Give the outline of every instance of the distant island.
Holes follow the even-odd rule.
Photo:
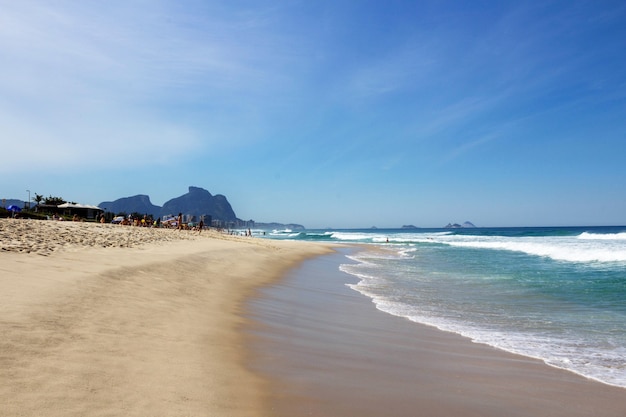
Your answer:
[[[418,229],[418,227],[413,225],[404,225],[400,228],[405,229]]]
[[[450,223],[443,228],[449,229],[466,228],[476,228],[476,226],[472,223],[468,221],[467,221],[462,224],[455,223],[453,224]]]

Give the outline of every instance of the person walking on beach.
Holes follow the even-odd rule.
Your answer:
[[[198,228],[199,234],[200,234],[204,226],[204,221],[201,219],[199,223]]]
[[[183,226],[182,221],[182,213],[179,213],[178,215],[177,222],[177,226],[178,230],[182,230]]]

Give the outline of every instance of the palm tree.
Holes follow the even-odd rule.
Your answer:
[[[36,202],[36,205],[39,205],[44,199],[43,195],[42,195],[35,193],[35,197],[32,198],[33,201]]]
[[[47,205],[58,205],[63,204],[66,202],[63,198],[59,197],[57,197],[49,196],[48,198],[44,198],[44,203]]]

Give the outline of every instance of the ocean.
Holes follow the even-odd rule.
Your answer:
[[[339,269],[357,278],[357,283],[345,283],[352,289],[370,298],[380,311],[465,336],[476,342],[514,353],[539,359],[552,366],[564,369],[607,384],[626,388],[626,227],[465,228],[461,229],[391,229],[276,231],[264,234],[265,238],[332,242],[358,245],[358,249],[348,254]]]

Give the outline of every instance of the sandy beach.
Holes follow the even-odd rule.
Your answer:
[[[349,248],[332,248],[322,244],[235,237],[215,232],[195,232],[83,223],[2,219],[0,229],[0,416],[317,416],[503,416],[622,416],[626,411],[626,390],[598,383],[529,358],[513,355],[378,311],[370,300],[344,285],[356,279],[337,270]]]
[[[280,278],[284,272],[306,258],[331,251],[325,246],[232,237],[213,232],[192,232],[82,223],[1,219],[0,227],[0,416],[267,416],[267,382],[248,370],[242,332],[242,304],[255,288]]]

